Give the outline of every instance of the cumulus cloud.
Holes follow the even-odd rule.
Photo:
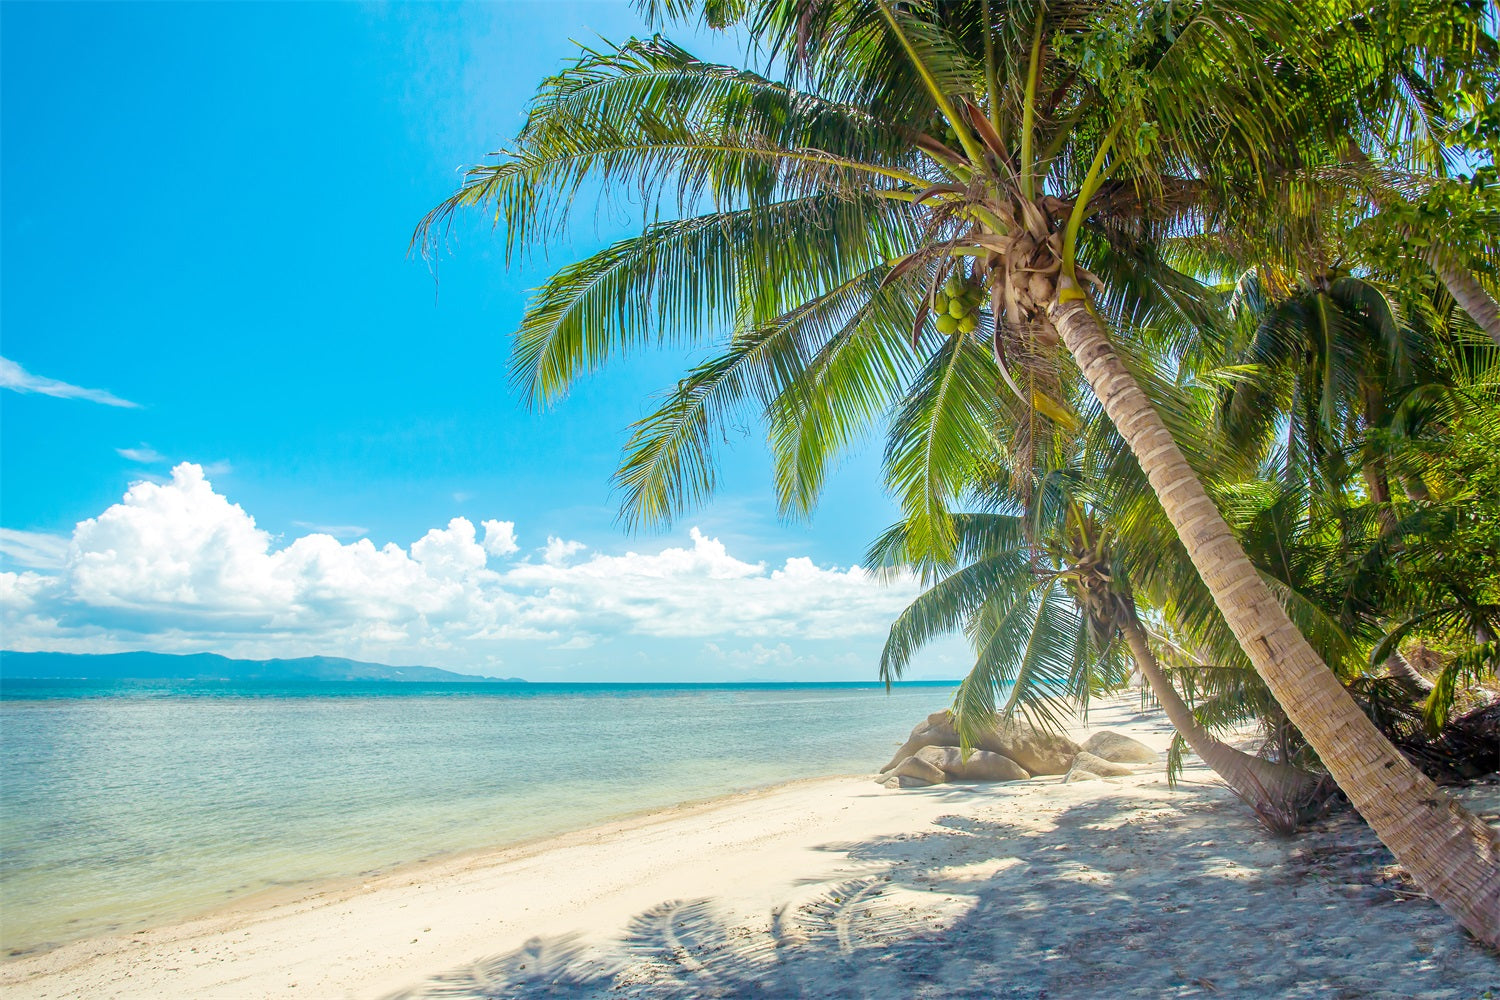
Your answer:
[[[103,651],[115,648],[212,648],[238,655],[303,655],[313,651],[378,659],[400,656],[450,664],[487,663],[517,641],[544,640],[550,649],[578,650],[625,637],[701,641],[715,639],[750,649],[733,657],[757,665],[786,656],[785,641],[877,638],[916,591],[910,580],[886,587],[861,568],[825,568],[799,557],[775,566],[736,558],[719,540],[692,529],[686,546],[668,546],[656,552],[588,555],[582,543],[550,537],[540,559],[519,558],[514,522],[456,517],[404,547],[391,543],[378,547],[367,538],[341,542],[334,531],[314,531],[279,546],[248,512],[214,489],[202,467],[185,462],[173,468],[169,482],[135,482],[119,503],[77,525],[70,539],[7,531],[6,552],[32,553],[23,573],[0,573],[0,602],[10,647]]]
[[[572,540],[565,540],[557,537],[549,536],[543,552],[544,561],[548,564],[554,566],[562,566],[574,555],[588,547],[584,543]]]
[[[500,557],[511,555],[519,550],[514,528],[514,521],[485,520],[480,523],[485,531],[482,546],[488,554]]]
[[[116,396],[106,390],[86,388],[27,372],[22,365],[0,356],[0,387],[20,393],[32,393],[61,398],[80,399],[111,406],[127,408],[139,408],[139,404]]]

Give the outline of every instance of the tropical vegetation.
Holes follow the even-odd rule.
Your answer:
[[[806,515],[843,449],[883,427],[887,484],[904,517],[887,549],[933,570],[1002,569],[943,613],[968,618],[980,655],[958,706],[990,710],[1003,663],[1027,670],[1013,622],[1042,617],[1069,641],[1044,656],[1077,695],[1119,674],[1120,638],[1141,670],[1163,649],[1203,720],[1228,704],[1274,706],[1419,884],[1478,938],[1500,945],[1500,841],[1393,747],[1350,693],[1366,653],[1389,660],[1419,637],[1446,651],[1431,706],[1495,667],[1494,512],[1473,503],[1494,426],[1496,225],[1500,82],[1492,12],[1478,0],[643,0],[645,13],[663,24],[696,19],[746,38],[759,71],[705,62],[660,36],[589,48],[542,84],[517,137],[421,223],[419,243],[465,206],[490,207],[512,256],[554,237],[595,184],[640,195],[648,222],[639,234],[559,270],[537,291],[514,337],[512,375],[529,400],[550,404],[577,378],[626,352],[664,345],[708,352],[632,431],[617,479],[631,524],[665,523],[715,488],[714,444],[724,425],[747,409],[765,416],[782,513]],[[1006,503],[961,513],[1001,485]],[[1152,545],[1171,556],[1146,565],[1130,555]]]

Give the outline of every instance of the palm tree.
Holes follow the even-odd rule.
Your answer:
[[[1142,676],[1180,737],[1273,829],[1290,833],[1285,821],[1319,784],[1315,775],[1242,752],[1215,738],[1196,718],[1159,663],[1130,584],[1131,562],[1166,555],[1159,551],[1148,554],[1121,538],[1105,512],[1089,495],[1088,480],[1076,468],[1044,472],[1035,488],[1006,504],[1026,509],[1020,514],[977,512],[954,517],[959,539],[959,565],[934,562],[929,553],[911,549],[905,525],[895,525],[871,548],[870,563],[891,568],[918,566],[931,584],[893,623],[881,660],[881,677],[889,684],[900,677],[917,649],[938,635],[961,628],[975,645],[976,661],[955,695],[955,726],[966,742],[972,742],[997,714],[1019,711],[1039,716],[1042,723],[1056,722],[1053,704],[1060,700],[1086,704],[1091,692],[1119,689],[1127,675],[1119,661],[1124,654]]]
[[[1368,541],[1365,551],[1350,560],[1348,591],[1361,599],[1349,602],[1349,613],[1369,618],[1379,633],[1369,657],[1376,663],[1413,637],[1436,643],[1449,651],[1435,682],[1409,669],[1392,671],[1416,699],[1421,699],[1428,728],[1434,733],[1444,724],[1457,694],[1468,682],[1494,676],[1500,656],[1500,506],[1494,457],[1500,438],[1500,352],[1485,341],[1466,351],[1461,341],[1449,346],[1444,366],[1454,374],[1449,384],[1418,386],[1397,403],[1391,428],[1376,441],[1386,461],[1400,479],[1418,484],[1390,531]]]
[[[1408,309],[1397,303],[1402,290],[1348,274],[1296,280],[1249,271],[1238,283],[1231,304],[1244,334],[1234,367],[1237,374],[1222,398],[1221,421],[1244,451],[1267,454],[1269,438],[1284,433],[1282,452],[1267,478],[1306,486],[1281,493],[1301,505],[1319,503],[1340,531],[1278,533],[1278,551],[1323,551],[1313,562],[1323,581],[1324,610],[1348,632],[1364,634],[1372,666],[1382,665],[1408,694],[1423,701],[1433,731],[1446,720],[1458,678],[1476,678],[1495,661],[1494,635],[1500,628],[1493,557],[1494,512],[1484,482],[1494,452],[1478,442],[1494,438],[1496,350],[1462,314],[1439,314],[1424,294],[1407,289]],[[1416,634],[1441,637],[1442,645],[1473,645],[1451,656],[1436,685],[1411,667],[1399,652],[1399,643]],[[1349,459],[1356,458],[1368,500],[1348,495]],[[1252,557],[1265,572],[1291,587],[1295,573]],[[1442,474],[1459,450],[1469,455],[1461,474]],[[1379,536],[1359,531],[1373,511]],[[1426,478],[1446,479],[1435,498]],[[1393,495],[1392,478],[1400,483],[1404,498]]]
[[[709,343],[730,326],[727,348],[699,367],[640,428],[621,475],[628,507],[650,521],[666,519],[713,488],[712,429],[727,410],[757,398],[768,408],[784,506],[810,506],[832,449],[876,422],[913,382],[928,383],[924,455],[902,499],[912,526],[940,553],[955,543],[946,503],[969,477],[964,462],[989,442],[992,393],[1014,391],[1045,425],[1071,419],[1055,390],[1065,348],[1141,464],[1166,514],[1246,654],[1358,809],[1419,883],[1476,936],[1500,945],[1500,845],[1492,832],[1415,770],[1364,717],[1256,572],[1113,342],[1098,309],[1126,294],[1170,305],[1173,291],[1153,248],[1171,231],[1225,224],[1250,190],[1274,188],[1299,169],[1303,150],[1275,110],[1293,106],[1282,72],[1296,63],[1308,5],[1241,0],[1145,3],[1116,0],[991,0],[939,4],[890,0],[719,1],[702,7],[712,21],[740,24],[787,80],[702,62],[660,39],[589,51],[542,85],[521,133],[497,162],[472,169],[459,191],[424,219],[418,238],[462,206],[493,204],[513,253],[547,238],[567,218],[585,181],[637,186],[652,213],[674,191],[685,220],[649,224],[641,234],[560,271],[540,289],[516,333],[513,372],[533,400],[548,401],[609,356],[653,342]],[[957,271],[959,309],[933,329],[937,293]],[[679,16],[697,5],[663,0],[654,12]],[[990,306],[983,332],[974,316],[979,296]],[[902,346],[909,338],[928,358],[920,366]]]
[[[1432,361],[1437,348],[1429,329],[1408,322],[1395,293],[1366,277],[1337,273],[1290,277],[1258,269],[1242,275],[1229,305],[1243,332],[1243,344],[1232,361],[1239,373],[1223,396],[1221,420],[1233,443],[1244,451],[1263,451],[1278,432],[1284,433],[1282,473],[1291,480],[1320,480],[1326,489],[1339,489],[1350,476],[1349,459],[1356,458],[1368,497],[1382,506],[1391,500],[1390,479],[1380,454],[1356,455],[1365,436],[1390,424],[1393,403],[1413,387],[1438,382]]]

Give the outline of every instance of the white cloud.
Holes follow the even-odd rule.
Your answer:
[[[35,393],[60,398],[80,399],[111,406],[129,408],[139,408],[139,404],[120,398],[105,390],[84,388],[61,381],[29,373],[20,364],[0,356],[0,387],[21,393]]]
[[[467,518],[457,516],[409,545],[374,545],[367,537],[344,543],[331,531],[313,531],[279,547],[246,511],[213,488],[202,467],[185,462],[173,468],[169,482],[136,481],[118,504],[77,525],[70,539],[10,530],[0,537],[16,564],[50,572],[0,573],[0,609],[10,647],[105,651],[118,648],[203,649],[253,656],[322,653],[453,666],[488,664],[523,640],[542,640],[546,649],[609,653],[611,641],[716,640],[736,668],[788,662],[794,651],[785,644],[814,640],[879,642],[892,618],[916,592],[910,579],[888,588],[860,568],[825,568],[799,557],[776,566],[736,559],[720,541],[692,529],[688,546],[578,558],[585,545],[551,536],[540,560],[508,560],[518,551],[513,521],[481,521],[482,534]]]
[[[137,448],[116,448],[117,454],[130,461],[142,464],[152,464],[164,461],[165,457],[144,443]]]
[[[546,609],[551,621],[585,627],[606,622],[639,634],[663,637],[754,636],[823,639],[880,633],[916,592],[909,580],[887,588],[862,568],[824,569],[805,558],[788,559],[780,568],[745,562],[729,554],[722,542],[691,529],[692,548],[668,548],[656,554],[598,555],[569,567],[554,561],[519,565],[506,574],[507,583],[547,595]]]
[[[484,569],[486,562],[486,550],[477,543],[475,526],[465,518],[454,517],[445,529],[433,529],[411,546],[411,555],[433,577],[443,579],[462,579],[473,575]]]
[[[558,566],[565,564],[570,557],[587,548],[584,543],[572,540],[565,540],[557,537],[549,536],[543,554],[544,561],[549,565]]]
[[[480,523],[485,531],[482,546],[488,554],[499,557],[510,555],[518,551],[518,546],[514,529],[514,521],[485,520]]]

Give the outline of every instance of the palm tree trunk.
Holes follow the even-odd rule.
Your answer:
[[[1434,683],[1412,667],[1399,651],[1393,651],[1385,660],[1388,675],[1395,680],[1417,701],[1425,700],[1434,689]]]
[[[1500,346],[1500,306],[1481,284],[1471,270],[1454,261],[1450,254],[1439,248],[1434,248],[1430,258],[1434,270],[1456,302],[1496,344]]]
[[[1264,810],[1279,810],[1294,804],[1299,797],[1317,783],[1317,777],[1290,765],[1273,763],[1237,749],[1217,739],[1198,723],[1191,709],[1181,698],[1160,666],[1149,644],[1146,633],[1132,607],[1128,607],[1121,629],[1136,665],[1171,723],[1192,750],[1259,814]]]
[[[1104,328],[1073,281],[1065,276],[1058,290],[1078,297],[1055,299],[1049,311],[1055,327],[1117,429],[1130,446],[1215,602],[1255,667],[1294,724],[1303,732],[1344,792],[1379,837],[1430,896],[1480,940],[1500,948],[1500,841],[1492,830],[1440,790],[1392,746],[1363,713],[1292,622],[1255,570],[1143,391],[1113,349]]]
[[[1386,537],[1395,532],[1399,525],[1398,519],[1390,506],[1390,491],[1388,479],[1378,462],[1369,462],[1362,467],[1362,472],[1371,501],[1376,505],[1376,517],[1379,522],[1382,537]]]

